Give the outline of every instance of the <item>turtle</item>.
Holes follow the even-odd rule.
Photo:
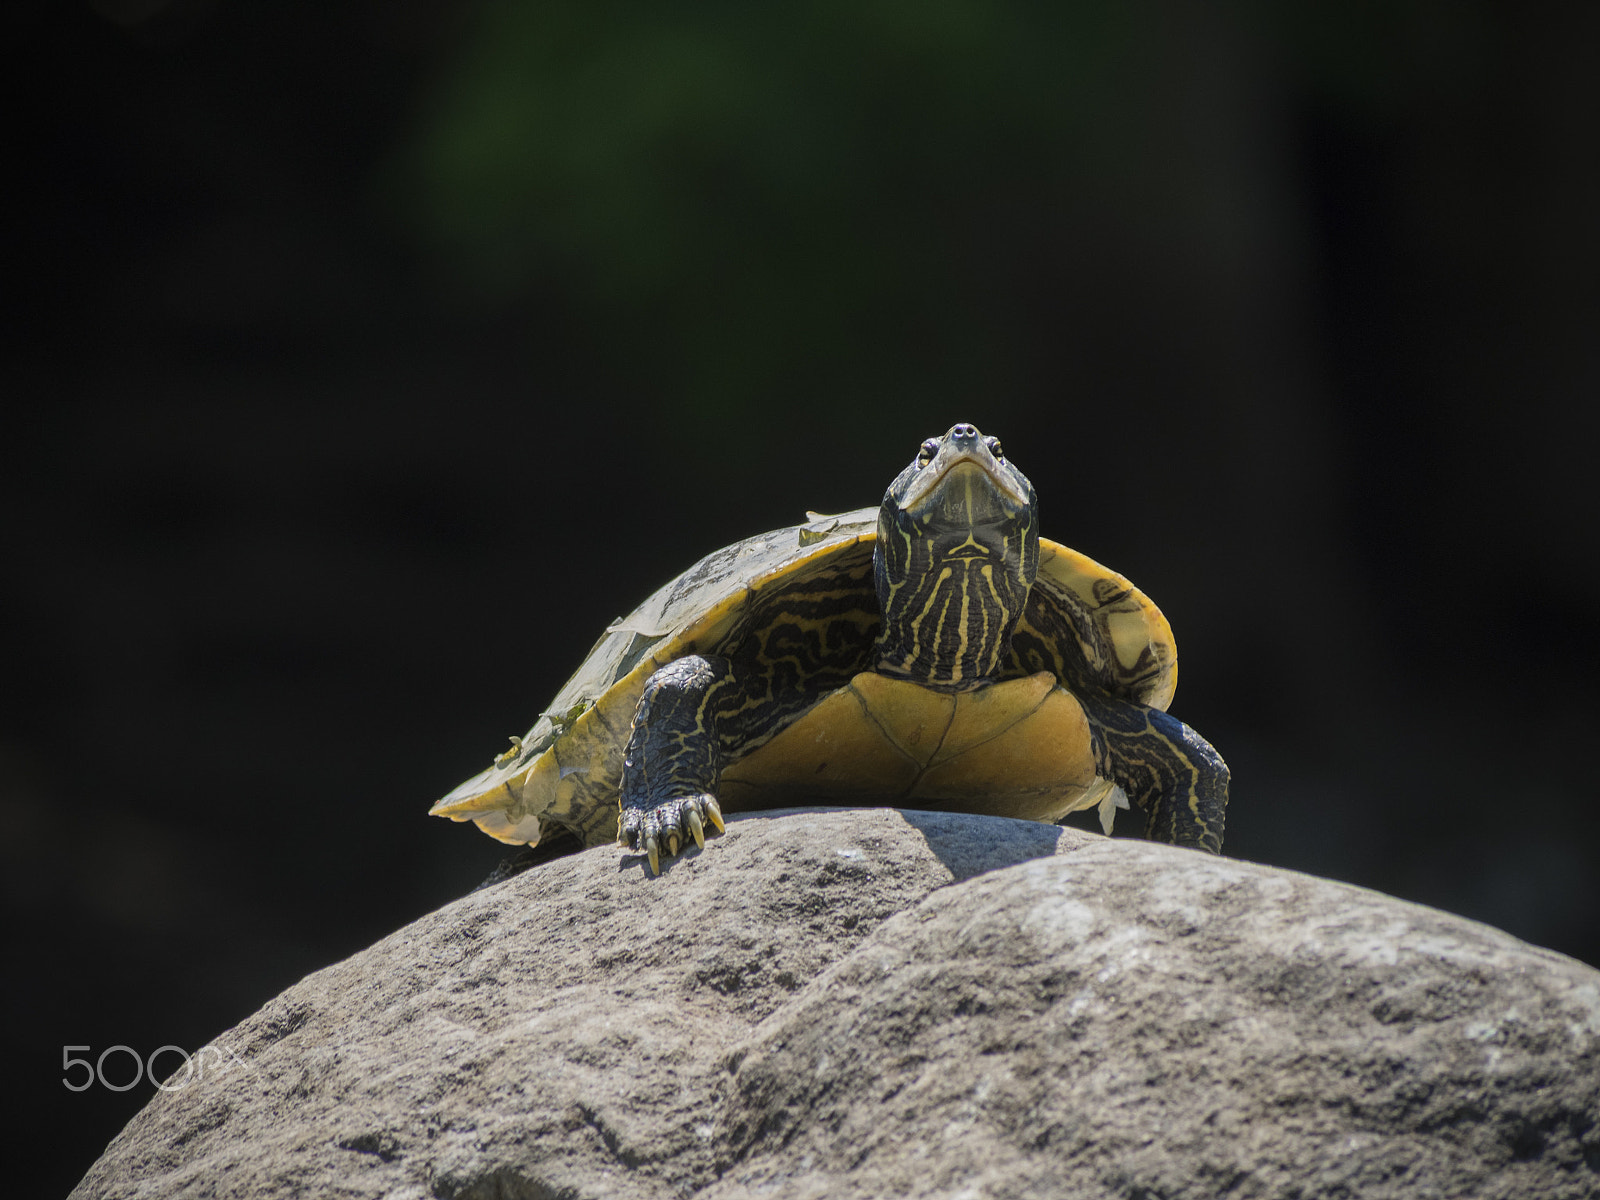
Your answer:
[[[659,875],[661,858],[724,828],[724,813],[808,804],[886,804],[1058,821],[1073,811],[1097,808],[1108,835],[1117,806],[1141,809],[1147,838],[1220,854],[1229,786],[1229,769],[1208,741],[1166,711],[1175,693],[1177,661],[1171,627],[1156,605],[1125,578],[1078,552],[1039,536],[1036,490],[994,437],[960,422],[922,443],[875,508],[820,516],[735,543],[708,555],[609,627],[536,723],[483,771],[436,802],[430,814],[473,823],[503,843],[532,845],[566,831],[587,847],[617,841]]]

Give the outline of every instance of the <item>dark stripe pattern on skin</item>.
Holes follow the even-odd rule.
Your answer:
[[[1084,640],[1102,635],[1072,594],[1059,591],[1047,601],[1037,588],[1014,635],[1003,677],[1017,677],[1048,669],[1079,699],[1089,720],[1097,769],[1103,777],[1117,781],[1132,802],[1145,812],[1145,835],[1151,839],[1221,853],[1230,772],[1219,755],[1198,733],[1177,718],[1128,698],[1159,667],[1152,656],[1143,657],[1130,670],[1118,664],[1111,646]]]
[[[651,840],[670,852],[715,810],[715,793],[723,766],[763,745],[823,696],[868,667],[880,620],[868,581],[872,565],[864,553],[859,563],[790,583],[776,597],[753,596],[742,629],[727,654],[690,655],[668,664],[652,676],[641,699],[625,753],[621,803],[621,839],[632,849],[646,849]]]
[[[909,514],[897,511],[892,522],[887,515],[880,521],[875,581],[884,618],[877,645],[877,671],[943,691],[971,690],[995,679],[1037,571],[1038,542],[1031,510],[998,538],[999,546],[972,544],[972,557],[955,557],[950,553],[958,541],[967,540],[965,531],[933,533]]]
[[[624,756],[620,830],[625,845],[647,852],[654,872],[660,849],[675,855],[687,836],[703,842],[704,824],[722,822],[715,795],[723,767],[769,741],[820,699],[866,669],[942,692],[964,692],[1000,680],[1049,671],[1083,704],[1098,773],[1118,783],[1146,815],[1146,835],[1173,844],[1221,852],[1229,770],[1207,742],[1181,721],[1140,702],[1173,665],[1148,647],[1131,662],[1119,659],[1107,619],[1143,604],[1120,579],[1096,580],[1094,606],[1062,586],[1036,582],[1039,560],[1037,498],[1025,477],[970,425],[957,425],[942,439],[929,439],[884,496],[873,558],[840,556],[788,574],[767,594],[749,589],[737,628],[716,645],[694,647],[650,677],[637,709]],[[1054,748],[1039,744],[1029,753],[1050,754]]]
[[[1120,784],[1129,798],[1146,812],[1145,834],[1149,839],[1221,853],[1230,773],[1225,763],[1208,742],[1183,722],[1158,709],[1093,693],[1078,695],[1090,723],[1092,746],[1099,774]]]

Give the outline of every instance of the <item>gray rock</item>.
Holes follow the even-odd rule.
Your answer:
[[[74,1192],[79,1197],[329,1196],[410,1198],[1035,1196],[1156,1197],[1600,1197],[1600,971],[1459,918],[1341,884],[1195,852],[995,818],[868,809],[751,815],[653,881],[609,847],[556,861],[458,901],[300,983],[226,1035],[192,1077],[179,1072],[111,1145]]]

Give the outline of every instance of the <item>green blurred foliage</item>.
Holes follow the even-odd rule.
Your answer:
[[[1144,292],[1181,280],[1192,259],[1195,293],[1293,251],[1295,166],[1286,135],[1263,134],[1282,157],[1265,165],[1237,161],[1217,137],[1283,120],[1274,90],[1289,75],[1322,106],[1380,122],[1415,89],[1443,87],[1472,70],[1488,37],[1483,5],[1467,2],[1441,13],[1435,0],[1282,6],[1244,0],[1195,14],[1173,6],[984,3],[980,0],[788,6],[492,1],[481,6],[434,74],[400,170],[413,227],[465,288],[491,306],[531,293],[545,297],[580,329],[605,331],[594,360],[624,388],[653,396],[674,421],[649,436],[693,440],[734,455],[757,449],[795,419],[843,422],[869,442],[919,438],[954,418],[1027,428],[1026,413],[1070,394],[1071,377],[1040,363],[1041,348],[1077,335],[1070,316],[1099,304],[1107,276],[1128,292],[1118,326],[1138,319]]]
[[[480,288],[493,292],[556,287],[576,303],[602,307],[611,326],[626,329],[654,384],[682,389],[663,400],[698,417],[702,434],[761,409],[850,417],[865,434],[876,426],[920,438],[925,420],[909,425],[895,396],[939,412],[1009,388],[1016,336],[1011,300],[993,296],[994,255],[1021,255],[1017,234],[1070,225],[1090,176],[1119,170],[1119,79],[1135,43],[1128,9],[1064,5],[1025,8],[949,0],[940,3],[808,6],[493,3],[437,83],[415,148],[416,216]]]

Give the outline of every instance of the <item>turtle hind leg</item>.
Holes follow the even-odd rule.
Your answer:
[[[1146,835],[1149,839],[1221,853],[1230,776],[1228,767],[1209,743],[1185,723],[1156,708],[1106,697],[1081,698],[1090,723],[1098,771],[1122,786],[1132,803],[1146,813]]]
[[[731,689],[733,674],[726,658],[689,656],[671,662],[652,675],[640,700],[625,753],[620,800],[619,842],[647,855],[652,875],[660,872],[660,854],[675,855],[691,838],[703,848],[707,824],[723,830],[723,817],[715,796],[720,772],[721,753],[716,726],[717,698]]]

